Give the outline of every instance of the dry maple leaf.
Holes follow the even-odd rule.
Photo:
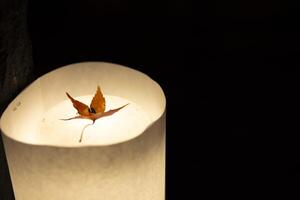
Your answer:
[[[118,108],[110,110],[105,112],[105,108],[106,104],[105,99],[101,91],[99,86],[98,86],[95,94],[91,102],[90,107],[83,103],[77,100],[76,100],[72,97],[66,92],[66,94],[71,101],[73,105],[73,107],[77,110],[79,115],[71,118],[65,119],[61,119],[63,120],[82,119],[89,119],[93,121],[91,125],[95,123],[96,120],[102,117],[110,116],[111,115],[128,105],[129,104],[126,104]],[[79,142],[81,142],[83,131],[82,133]],[[85,126],[83,130],[87,127],[88,126]]]
[[[104,98],[99,86],[98,85],[96,93],[91,102],[90,107],[89,107],[85,104],[77,100],[76,100],[72,97],[66,92],[66,94],[71,101],[73,105],[74,108],[77,109],[79,115],[71,118],[66,119],[62,119],[62,120],[81,119],[89,119],[93,121],[93,123],[99,118],[111,115],[128,105],[128,104],[122,106],[118,108],[110,110],[105,112],[105,106],[106,106],[105,102],[105,98]]]

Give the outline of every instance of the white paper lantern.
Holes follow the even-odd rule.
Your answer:
[[[11,102],[1,117],[0,125],[14,191],[17,200],[97,200],[101,199],[108,200],[161,200],[165,198],[165,96],[159,85],[145,74],[129,68],[115,64],[100,62],[85,62],[66,66],[53,71],[37,79]],[[76,119],[68,121],[63,121],[59,119],[76,116],[76,111],[64,92],[69,92],[74,98],[89,105],[98,84],[106,99],[107,109],[113,109],[128,103],[130,104],[109,117],[101,118],[85,129],[82,142],[78,141],[83,127],[92,122],[84,119]]]

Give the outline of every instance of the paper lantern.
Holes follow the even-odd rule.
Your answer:
[[[14,192],[17,200],[41,200],[56,199],[73,200],[80,199],[97,200],[101,199],[114,200],[128,199],[133,200],[161,200],[165,198],[165,96],[159,85],[148,76],[138,71],[116,64],[101,62],[85,62],[66,66],[53,71],[37,79],[11,102],[1,117],[0,125]],[[114,108],[128,103],[130,104],[111,116],[98,119],[94,124],[87,127],[84,131],[82,142],[78,141],[83,127],[92,122],[84,119],[76,119],[65,122],[59,119],[75,116],[76,111],[64,92],[69,92],[74,98],[89,105],[98,85],[100,86],[107,103],[107,109]]]

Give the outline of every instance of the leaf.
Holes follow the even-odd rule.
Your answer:
[[[117,112],[123,108],[129,104],[127,104],[118,108],[114,109],[104,112],[105,110],[105,99],[103,95],[99,86],[98,85],[96,92],[95,96],[94,96],[90,105],[90,109],[88,106],[81,102],[76,100],[70,95],[66,91],[66,93],[68,97],[71,101],[73,105],[73,107],[77,110],[79,115],[77,116],[66,119],[60,119],[62,120],[83,119],[88,119],[93,121],[93,123],[92,124],[88,124],[82,129],[79,141],[80,143],[82,140],[83,134],[85,129],[90,125],[94,124],[96,120],[102,117],[106,117],[111,115]]]
[[[100,118],[109,116],[115,113],[121,109],[128,105],[128,104],[122,106],[118,108],[109,110],[105,112],[105,110],[106,102],[104,97],[99,86],[98,86],[95,94],[91,102],[90,107],[90,108],[86,105],[70,96],[66,91],[66,93],[68,97],[71,101],[72,103],[74,108],[78,111],[79,115],[77,116],[65,119],[60,119],[63,120],[82,119],[88,119],[93,121],[93,123],[88,125],[90,125],[94,124],[96,120]],[[82,140],[83,133],[85,129],[88,126],[85,126],[82,131],[79,142],[83,141]]]

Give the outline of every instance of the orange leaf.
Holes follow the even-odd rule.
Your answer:
[[[93,123],[98,119],[102,117],[109,116],[113,114],[118,111],[124,107],[128,105],[128,104],[125,105],[115,109],[110,110],[106,112],[105,113],[105,108],[106,104],[105,99],[101,91],[99,86],[98,85],[96,92],[96,93],[93,98],[90,105],[90,109],[88,106],[81,102],[76,100],[70,96],[66,91],[66,93],[68,97],[72,102],[73,103],[73,107],[78,110],[79,115],[71,118],[66,119],[62,119],[62,120],[81,119],[89,119],[93,121]]]
[[[118,108],[110,110],[105,112],[105,108],[106,104],[105,99],[101,91],[99,86],[98,85],[96,92],[96,93],[93,98],[90,105],[90,109],[88,106],[81,102],[76,100],[70,96],[66,91],[66,93],[68,97],[71,101],[73,103],[73,107],[78,110],[79,115],[71,118],[65,119],[61,119],[63,120],[82,119],[88,119],[93,121],[93,123],[91,124],[86,125],[83,129],[80,137],[79,142],[81,142],[84,131],[87,126],[94,124],[96,120],[102,117],[106,117],[111,115],[128,105],[128,104],[122,106]]]

